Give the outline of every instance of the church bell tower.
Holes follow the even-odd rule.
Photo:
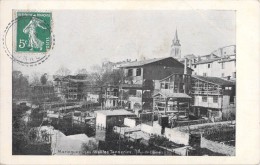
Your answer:
[[[181,57],[181,46],[179,38],[178,40],[177,28],[176,31],[174,39],[172,42],[171,49],[171,57],[175,58],[176,59],[180,59]]]

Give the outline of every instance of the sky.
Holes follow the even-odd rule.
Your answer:
[[[62,66],[66,67],[74,73],[79,69],[85,68],[89,70],[94,65],[100,65],[103,61],[108,60],[113,62],[127,60],[125,59],[139,60],[145,57],[146,59],[153,58],[166,57],[170,56],[171,45],[176,29],[177,29],[181,47],[182,55],[193,54],[198,56],[208,54],[221,47],[236,44],[236,15],[235,11],[206,10],[134,10],[130,11],[116,10],[61,10],[57,11],[53,11],[53,32],[55,36],[55,47],[50,53],[50,57],[43,63],[34,67],[28,67],[22,66],[13,62],[13,69],[22,71],[26,75],[30,75],[35,72],[38,73],[47,73],[52,76]]]

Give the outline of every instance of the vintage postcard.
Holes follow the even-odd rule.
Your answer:
[[[31,2],[1,1],[1,23],[1,154],[0,161],[4,164],[170,164],[256,164],[260,162],[259,151],[259,32],[259,1],[250,1],[246,5],[241,1],[164,1],[139,2],[135,1],[93,1],[43,1]]]

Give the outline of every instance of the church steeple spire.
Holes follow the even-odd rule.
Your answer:
[[[174,38],[172,42],[171,49],[171,55],[173,58],[180,59],[181,57],[181,46],[180,41],[178,37],[177,28],[176,29],[176,30]]]
[[[175,45],[182,46],[180,44],[180,40],[178,38],[177,27],[176,29],[175,36],[173,41],[173,45]]]

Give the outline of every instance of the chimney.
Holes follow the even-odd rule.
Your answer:
[[[187,74],[187,58],[185,58],[184,65],[184,74]]]

